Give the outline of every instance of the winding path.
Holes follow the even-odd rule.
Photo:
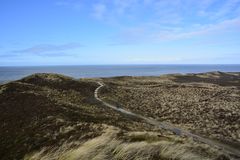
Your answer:
[[[150,124],[161,128],[172,132],[179,136],[185,136],[193,138],[193,140],[201,142],[209,145],[215,148],[221,149],[224,152],[228,154],[237,157],[235,158],[240,158],[240,150],[234,148],[230,146],[212,140],[208,138],[205,138],[199,135],[194,134],[180,128],[176,127],[171,124],[163,122],[160,122],[155,120],[138,114],[128,111],[106,102],[99,98],[98,94],[100,89],[105,86],[105,84],[101,82],[97,82],[99,85],[100,86],[95,89],[94,96],[95,98],[104,105],[117,111],[123,113],[132,117],[138,118],[143,120]]]

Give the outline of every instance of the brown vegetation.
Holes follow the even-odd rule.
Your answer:
[[[212,73],[199,74],[177,75],[165,75],[158,77],[120,77],[109,79],[104,79],[107,86],[102,92],[102,96],[105,100],[117,102],[119,106],[121,106],[128,110],[162,121],[166,121],[197,133],[220,140],[240,143],[240,73],[232,73],[210,72]]]
[[[35,74],[20,80],[0,85],[0,160],[19,159],[34,160],[57,159],[114,159],[118,160],[127,159],[131,160],[160,159],[229,159],[227,155],[206,145],[198,143],[186,138],[178,138],[171,133],[160,130],[141,121],[124,115],[104,106],[94,98],[94,91],[99,85],[95,82],[100,79],[84,79],[78,80],[68,77],[56,74]],[[181,76],[174,75],[175,76],[149,77],[121,77],[102,79],[107,85],[101,91],[101,96],[117,105],[142,114],[153,117],[161,121],[168,121],[200,133],[211,135],[215,138],[223,138],[224,135],[227,140],[232,140],[239,141],[239,86],[232,84],[239,80],[235,77],[229,85],[221,86],[219,84],[205,83],[193,81],[182,82]]]
[[[8,83],[0,86],[0,126],[0,160],[20,159],[27,153],[49,146],[60,146],[68,141],[84,141],[100,135],[103,129],[102,125],[105,124],[114,125],[127,130],[137,128],[140,126],[137,122],[128,121],[124,116],[103,107],[94,100],[93,93],[98,84],[91,82],[80,81],[67,77],[54,74],[36,74],[17,81]]]

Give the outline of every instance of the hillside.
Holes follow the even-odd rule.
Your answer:
[[[230,156],[221,151],[204,144],[192,141],[191,139],[184,137],[179,137],[170,132],[157,128],[142,121],[115,111],[98,102],[94,97],[94,91],[98,86],[97,81],[103,81],[107,86],[100,91],[100,97],[112,103],[129,110],[163,121],[167,121],[198,133],[228,142],[234,141],[239,142],[239,122],[240,118],[239,77],[239,73],[218,73],[191,75],[172,75],[156,77],[123,77],[96,79],[84,79],[78,80],[58,74],[35,74],[19,80],[0,85],[0,159],[4,160],[13,159],[31,159],[35,160],[52,159],[190,159],[229,159]],[[206,121],[207,119],[210,126],[208,128]],[[238,146],[238,142],[234,145]]]
[[[197,133],[200,133],[213,138],[221,140],[240,143],[240,113],[240,73],[235,73],[209,72],[210,73],[179,75],[165,75],[158,77],[128,77],[105,79],[107,86],[105,89],[103,98],[110,101],[114,101],[125,108],[132,111],[151,117],[160,121],[167,121]]]

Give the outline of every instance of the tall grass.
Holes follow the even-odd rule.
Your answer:
[[[106,130],[106,132],[100,136],[90,140],[84,143],[77,147],[71,147],[71,144],[65,144],[57,149],[53,149],[45,148],[40,151],[30,154],[25,156],[24,160],[53,160],[57,159],[62,160],[159,160],[192,160],[215,159],[219,155],[218,151],[209,148],[205,145],[196,144],[191,141],[181,141],[173,137],[164,138],[154,133],[149,132],[135,132],[127,133],[121,138],[116,135],[120,132],[115,128],[111,127]]]

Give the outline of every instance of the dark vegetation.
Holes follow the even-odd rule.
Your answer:
[[[68,77],[56,74],[35,74],[19,80],[0,85],[0,160],[22,159],[27,155],[31,158],[31,153],[38,152],[48,148],[41,154],[48,156],[44,159],[57,159],[63,155],[71,155],[79,157],[83,154],[82,158],[77,159],[89,159],[103,155],[107,157],[123,157],[133,159],[138,156],[143,157],[150,157],[150,159],[187,159],[229,159],[228,156],[222,155],[201,144],[190,143],[183,138],[177,140],[172,133],[166,132],[133,118],[116,112],[104,106],[94,98],[94,92],[98,85],[96,81],[103,80],[106,85],[100,92],[100,97],[115,105],[149,117],[152,117],[161,121],[167,121],[198,133],[225,141],[231,144],[234,140],[238,146],[239,141],[240,108],[239,73],[224,73],[217,72],[213,73],[185,75],[171,75],[156,77],[120,77],[96,79],[84,79],[78,80]],[[68,146],[68,147],[73,152],[55,151]],[[55,154],[59,155],[58,158],[49,158]],[[84,150],[84,155],[77,147]],[[117,148],[119,152],[112,152]],[[97,149],[98,145],[103,147]],[[129,146],[129,150],[124,149]],[[75,149],[80,152],[75,153]],[[71,144],[70,147],[65,144]],[[90,147],[89,144],[95,144]]]
[[[133,125],[134,122],[128,122],[124,116],[103,107],[94,99],[93,94],[97,86],[96,82],[88,82],[74,79],[60,75],[54,74],[36,74],[17,81],[8,83],[0,86],[0,152],[0,160],[21,159],[27,153],[37,150],[44,146],[59,146],[68,141],[72,141],[76,140],[81,141],[85,141],[94,137],[99,136],[102,132],[103,124],[107,124],[117,126],[125,129],[134,128],[139,125]]]
[[[204,83],[210,83],[222,86],[229,86],[240,87],[240,73],[233,73],[215,72],[211,72],[209,73],[191,74],[185,75],[175,76],[174,82],[185,83],[201,82]]]

